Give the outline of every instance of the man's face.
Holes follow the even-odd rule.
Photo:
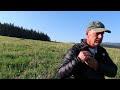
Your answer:
[[[87,34],[87,42],[90,46],[95,47],[96,47],[101,44],[103,37],[104,32],[99,32],[99,33],[92,30],[88,31],[87,30],[86,36]]]

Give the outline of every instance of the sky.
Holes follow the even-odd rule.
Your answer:
[[[109,42],[120,43],[120,22],[120,11],[0,11],[0,22],[3,23],[11,23],[15,25],[16,26],[22,27],[24,28],[36,30],[38,33],[38,31],[48,35],[50,37],[51,41],[63,42],[68,43],[70,42],[79,43],[81,38],[86,38],[86,28],[88,23],[94,21],[98,21],[102,22],[105,26],[106,29],[111,30],[111,33],[105,33],[104,35],[103,42]]]

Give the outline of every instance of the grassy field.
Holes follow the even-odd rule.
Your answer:
[[[66,53],[67,49],[71,47],[74,44],[51,42],[47,42],[35,40],[15,38],[10,37],[0,36],[0,79],[55,79],[56,77],[56,72],[62,61]],[[119,79],[120,77],[120,73],[119,69],[120,65],[120,57],[119,52],[120,54],[120,49],[114,49],[106,48],[109,53],[109,54],[115,63],[117,64],[118,68],[118,72],[115,78],[115,79]],[[110,77],[105,77],[108,78]]]
[[[113,61],[118,67],[118,71],[116,77],[115,78],[111,78],[107,77],[105,78],[112,79],[120,79],[120,49],[114,48],[106,48],[106,50],[107,50],[109,55]]]

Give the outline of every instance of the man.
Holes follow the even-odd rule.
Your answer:
[[[111,32],[110,30],[106,30],[104,24],[98,21],[93,21],[88,24],[86,32],[86,39],[81,39],[81,43],[76,44],[71,48],[68,50],[63,63],[60,67],[58,71],[58,75],[60,79],[67,79],[71,78],[80,79],[105,79],[105,76],[111,77],[115,77],[117,73],[117,67],[113,62],[104,48],[101,46],[100,45],[103,39],[103,36],[104,32],[112,33]]]

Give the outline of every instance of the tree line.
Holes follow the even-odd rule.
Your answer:
[[[15,26],[16,25],[9,23],[11,24],[5,23],[2,24],[0,21],[0,35],[5,36],[13,37],[22,38],[29,39],[38,40],[47,41],[51,41],[50,37],[46,34],[45,34],[42,32],[38,32],[32,29],[24,29],[23,27]]]

